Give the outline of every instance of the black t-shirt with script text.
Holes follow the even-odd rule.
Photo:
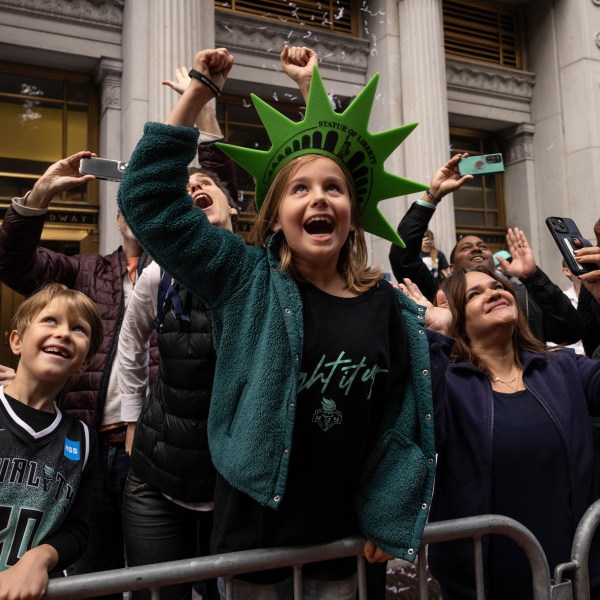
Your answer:
[[[304,349],[297,398],[297,410],[286,493],[278,510],[266,508],[230,486],[219,476],[215,500],[215,552],[224,552],[263,547],[315,544],[359,534],[354,507],[354,501],[364,460],[377,442],[386,402],[401,402],[403,380],[407,370],[406,332],[393,288],[384,281],[363,294],[350,298],[332,296],[309,284],[301,286],[304,314]],[[355,558],[304,565],[304,574],[315,579],[337,580],[350,576],[356,569]],[[248,580],[265,583],[282,579],[290,574],[285,570],[277,570],[243,577]]]

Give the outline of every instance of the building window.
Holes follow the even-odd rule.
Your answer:
[[[0,203],[9,202],[12,197],[23,195],[51,164],[82,149],[94,150],[97,146],[97,131],[98,113],[95,92],[89,75],[40,69],[8,63],[0,63]],[[64,192],[58,202],[78,204],[85,203],[97,203],[97,197],[91,198],[98,186],[83,186]]]
[[[515,10],[472,0],[443,0],[443,15],[445,48],[446,56],[464,58],[519,69],[523,69],[520,44],[519,21],[519,13]]]
[[[280,21],[293,25],[314,29],[319,29],[356,36],[357,32],[356,3],[351,0],[323,0],[319,1],[309,0],[261,0],[257,1],[241,0],[215,0],[215,8],[219,10],[247,14],[252,16]]]
[[[503,175],[501,173],[480,176],[476,176],[453,195],[456,227],[457,235],[463,235],[476,234],[482,237],[487,233],[488,241],[492,241],[496,236],[500,236],[498,241],[502,245],[506,228],[503,191]],[[450,135],[452,154],[468,152],[472,156],[499,152],[499,145],[495,136],[486,132],[455,128],[451,128]]]

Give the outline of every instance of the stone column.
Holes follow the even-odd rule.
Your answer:
[[[123,157],[129,157],[142,133],[144,123],[149,120],[163,121],[169,113],[177,99],[177,93],[160,83],[163,79],[174,79],[174,71],[177,66],[191,67],[195,51],[214,46],[214,7],[212,2],[199,2],[195,0],[126,0],[124,12],[123,37],[124,68],[123,73]]]
[[[518,226],[524,230],[532,247],[536,253],[540,246],[540,235],[547,235],[541,222],[542,227],[537,227],[537,205],[531,199],[535,198],[535,177],[533,148],[534,126],[529,123],[521,123],[503,132],[501,139],[501,144],[504,154],[504,162],[507,169],[503,179],[506,215],[506,222],[509,227]]]
[[[121,60],[103,57],[98,62],[94,75],[95,82],[99,89],[100,97],[99,156],[117,160],[121,160],[121,90],[121,79],[123,64]],[[116,197],[118,186],[116,182],[99,181],[99,199],[100,203],[99,220],[99,230],[100,234],[99,247],[100,253],[105,254],[112,252],[121,242],[115,226],[116,218]]]
[[[404,160],[404,174],[409,178],[428,184],[436,170],[450,157],[447,95],[443,29],[442,0],[398,0],[398,15],[400,46],[399,75],[401,82],[403,123],[419,122],[419,125],[403,144]],[[452,196],[447,196],[436,210],[431,225],[436,237],[436,245],[448,253],[455,243],[455,231]],[[420,196],[408,198],[412,201]]]
[[[148,121],[164,121],[178,98],[177,93],[160,83],[165,79],[175,79],[174,69],[179,66],[191,67],[195,51],[214,46],[214,7],[212,2],[200,2],[196,0],[126,0],[124,7],[122,38],[123,72],[121,124],[121,147],[111,155],[128,160],[143,132],[144,124]],[[115,194],[109,194],[108,200],[113,202],[112,208],[103,211],[103,218],[106,222],[106,229],[109,233],[115,229],[113,217],[116,213]],[[116,246],[116,242],[107,248],[111,251]]]
[[[200,50],[214,47],[214,22],[215,18],[213,2],[199,2],[195,0],[150,0],[148,3],[149,19],[150,49],[149,80],[150,88],[149,116],[151,120],[164,120],[177,100],[177,94],[167,86],[160,85],[163,79],[173,79],[175,67],[184,65],[190,69],[195,53]]]

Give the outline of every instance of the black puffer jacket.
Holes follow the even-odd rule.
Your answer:
[[[185,290],[179,290],[184,315],[189,315],[190,321],[176,319],[170,310],[166,315],[158,335],[158,345],[161,358],[158,376],[151,392],[144,402],[137,426],[131,458],[132,468],[136,475],[155,489],[183,502],[208,502],[213,500],[215,473],[208,447],[207,422],[213,383],[215,356],[212,343],[210,313],[198,299]]]

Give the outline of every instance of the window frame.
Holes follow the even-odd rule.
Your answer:
[[[483,176],[476,176],[473,181],[480,183],[482,204],[480,208],[467,208],[457,207],[457,199],[460,198],[461,190],[454,192],[454,215],[457,238],[466,235],[486,236],[486,242],[502,246],[506,229],[506,212],[504,192],[504,177],[502,172]],[[474,155],[472,149],[459,147],[454,144],[457,137],[468,138],[472,140],[477,140],[480,154],[488,154],[492,152],[500,152],[500,145],[497,135],[492,132],[460,127],[450,126],[450,139],[452,151],[452,155],[469,151],[470,155]],[[459,216],[461,212],[481,212],[484,216],[484,225],[479,225],[462,224]],[[486,195],[485,178],[490,177],[494,182],[496,198],[496,208],[488,207]],[[490,225],[488,216],[492,214],[497,214],[497,225]]]
[[[349,10],[349,27],[336,27],[335,11],[339,8],[339,0],[321,0],[318,5],[329,5],[313,12],[329,13],[328,21],[329,27],[325,27],[315,19],[307,21],[299,18],[294,19],[293,8],[300,6],[310,11],[315,2],[311,0],[297,0],[293,2],[282,4],[282,10],[272,12],[268,9],[277,6],[275,0],[262,0],[251,2],[247,0],[214,0],[214,6],[216,11],[247,15],[260,19],[280,22],[284,20],[287,24],[305,29],[313,29],[357,37],[359,32],[358,6],[356,0],[344,0],[347,4],[344,8]]]
[[[477,0],[443,0],[443,23],[445,50],[446,56],[472,60],[486,64],[492,64],[520,70],[524,70],[521,12],[517,9],[499,6]],[[508,19],[512,20],[512,27],[504,27],[502,22]],[[474,27],[478,10],[481,17],[478,27]],[[491,17],[494,13],[496,18],[496,24],[491,24]],[[493,53],[497,54],[498,60],[490,59]],[[513,54],[514,60],[509,59]],[[509,38],[513,40],[512,45]]]
[[[53,98],[43,98],[39,100],[45,106],[61,106],[62,118],[61,129],[62,133],[60,158],[64,158],[68,155],[67,118],[70,107],[87,107],[87,131],[88,149],[96,152],[99,144],[99,103],[98,92],[91,74],[68,71],[59,69],[43,68],[32,65],[0,61],[0,76],[4,74],[30,77],[49,80],[60,81],[63,89],[63,99]],[[67,201],[65,192],[55,200],[56,204],[69,205],[80,207],[99,207],[98,186],[97,181],[88,185],[85,201],[80,201],[73,200]],[[68,84],[85,85],[89,86],[89,93],[87,102],[68,99]],[[42,175],[44,171],[36,173],[22,173],[11,171],[0,170],[0,177],[9,179],[11,178],[25,180],[30,179],[33,183]],[[27,100],[31,96],[0,91],[0,99]],[[7,207],[10,203],[9,199],[0,200],[0,207]]]

